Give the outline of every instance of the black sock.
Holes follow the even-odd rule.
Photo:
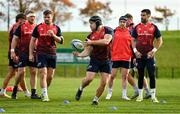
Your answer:
[[[19,88],[16,86],[14,86],[13,90],[12,95],[16,95],[17,94],[17,90]]]
[[[35,95],[36,93],[36,89],[31,89],[31,95]]]

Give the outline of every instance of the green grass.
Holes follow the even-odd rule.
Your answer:
[[[157,62],[158,66],[163,67],[180,67],[180,61],[177,59],[180,58],[180,44],[179,46],[180,38],[180,31],[175,31],[173,32],[162,32],[163,40],[163,44],[159,51],[157,53]]]
[[[80,101],[75,101],[74,98],[75,92],[76,94],[77,87],[79,87],[81,80],[81,78],[61,78],[57,77],[53,80],[52,84],[48,90],[49,96],[51,101],[49,102],[43,102],[39,100],[33,100],[24,97],[22,92],[18,94],[18,99],[16,100],[8,99],[4,98],[0,98],[0,107],[5,109],[7,114],[8,113],[180,113],[180,101],[179,103],[180,97],[180,93],[178,85],[179,85],[180,79],[158,79],[157,82],[157,96],[159,100],[164,100],[168,103],[164,103],[155,104],[150,101],[150,99],[144,101],[139,103],[134,100],[130,101],[123,101],[121,98],[121,89],[120,80],[119,78],[115,80],[115,84],[113,90],[113,94],[112,99],[108,101],[106,100],[105,99],[106,91],[105,91],[100,99],[100,103],[99,106],[91,106],[91,101],[95,94],[96,89],[99,83],[99,78],[95,78],[91,84],[85,89],[81,99]],[[130,97],[133,93],[132,89],[129,85],[128,90],[128,94]],[[68,104],[64,104],[63,101],[65,100],[69,100],[71,102]],[[116,105],[117,109],[118,110],[112,110],[111,107]],[[0,78],[0,82],[2,82],[2,78]],[[12,93],[7,93],[10,94]]]

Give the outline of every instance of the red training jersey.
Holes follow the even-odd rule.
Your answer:
[[[133,37],[136,39],[136,47],[139,52],[143,55],[145,55],[143,56],[147,55],[147,53],[153,49],[153,46],[154,38],[160,38],[161,34],[158,28],[157,27],[157,26],[150,22],[149,22],[145,24],[141,23],[138,24],[133,31],[132,36]]]
[[[9,31],[9,35],[8,39],[9,43],[8,54],[8,56],[10,56],[10,52],[11,46],[12,41],[15,30],[18,28],[19,24],[20,23],[17,23],[13,24]],[[17,50],[18,46],[16,46],[16,52],[17,54]]]
[[[19,40],[20,38],[19,45],[19,53],[23,53],[21,52],[29,54],[29,46],[32,35],[33,30],[36,25],[37,24],[30,24],[27,20],[26,22],[19,26],[16,30],[14,34],[14,35],[18,36]]]
[[[54,24],[48,25],[44,23],[40,23],[42,24],[37,25],[34,30],[32,35],[33,37],[38,39],[37,46],[37,50],[36,48],[37,53],[40,53],[52,55],[56,55],[56,42],[53,37],[51,37],[48,33],[49,30],[53,30],[54,34],[56,34],[58,36],[62,36],[62,34],[60,28],[56,25]]]
[[[111,42],[107,45],[102,46],[96,45],[92,45],[93,49],[90,55],[90,58],[93,58],[99,60],[110,60],[111,58],[111,47],[112,43]],[[104,26],[100,31],[91,32],[90,35],[89,34],[87,38],[91,40],[95,40],[104,39],[104,35],[106,34],[110,34],[113,35],[113,30],[109,27]]]
[[[114,37],[112,49],[112,59],[110,60],[115,61],[130,61],[132,56],[131,42],[132,38],[128,28],[123,29],[119,27],[117,27],[114,31]]]

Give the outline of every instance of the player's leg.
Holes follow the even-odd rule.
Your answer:
[[[151,98],[153,102],[158,103],[159,102],[156,97],[156,87],[155,72],[155,63],[154,58],[150,58],[152,59],[148,59],[147,62],[147,68],[150,80],[150,86]]]
[[[51,83],[54,76],[55,71],[56,67],[56,57],[55,56],[51,56],[48,60],[48,63],[47,68],[48,66],[47,73],[47,87],[49,87]]]
[[[15,75],[16,69],[11,66],[8,66],[8,72],[3,82],[2,89],[1,87],[0,95],[1,97],[5,97],[9,98],[11,97],[7,95],[6,92],[6,88],[11,78]]]
[[[134,91],[134,93],[132,97],[130,98],[132,99],[136,98],[139,94],[138,92],[138,88],[136,84],[135,80],[131,74],[130,72],[128,75],[128,83],[133,87]]]
[[[92,103],[92,105],[98,105],[98,102],[99,98],[102,94],[104,90],[106,85],[108,82],[109,77],[111,74],[112,68],[112,64],[110,60],[106,60],[104,61],[99,61],[99,64],[98,71],[100,71],[101,75],[101,79],[100,84],[96,91],[96,95],[93,100]]]
[[[47,89],[47,68],[45,67],[41,68],[39,68],[40,81],[40,85],[42,89],[42,101],[49,101]]]
[[[17,75],[15,80],[15,84],[13,89],[12,96],[11,95],[12,99],[16,99],[16,97],[18,89],[18,85],[22,79],[25,74],[25,70],[26,72],[25,67],[19,67],[18,70]]]
[[[145,94],[144,99],[147,99],[151,97],[151,95],[149,91],[148,83],[146,77],[144,77],[143,83],[144,91],[145,89]]]
[[[137,59],[137,63],[138,75],[138,87],[139,91],[138,89],[139,95],[136,101],[139,102],[141,102],[143,99],[143,85],[144,75],[144,71],[146,63],[147,62],[143,59]]]
[[[21,54],[19,54],[18,70],[17,74],[15,78],[15,84],[13,89],[12,96],[11,95],[12,99],[16,99],[16,96],[18,89],[19,84],[22,80],[22,86],[24,86],[24,91],[26,97],[28,93],[29,95],[29,92],[27,88],[25,80],[26,66],[28,65],[29,57],[27,53],[21,52]]]
[[[51,83],[54,76],[55,70],[55,68],[49,68],[51,67],[47,68],[47,87],[49,87]]]
[[[80,100],[82,93],[84,88],[90,84],[94,78],[96,73],[94,72],[87,71],[86,73],[86,77],[83,79],[81,84],[80,87],[79,87],[75,97],[76,100]]]
[[[47,88],[47,67],[48,63],[47,62],[48,58],[46,54],[37,54],[37,67],[39,71],[40,81],[40,86],[42,90],[41,96],[42,94],[42,101],[46,101],[45,102],[49,101],[48,93]]]
[[[106,99],[110,99],[112,96],[112,92],[113,88],[112,90],[113,86],[114,80],[116,76],[118,69],[116,68],[112,68],[112,70],[111,74],[109,78],[108,85],[108,92],[106,98]]]
[[[136,66],[135,68],[136,64],[136,59],[134,58],[132,58],[130,64],[130,71],[128,75],[128,83],[133,87],[134,91],[133,97],[132,95],[131,98],[132,99],[136,98],[139,94],[138,92],[138,88],[136,82],[134,78],[135,72]]]
[[[101,75],[101,77],[99,86],[96,91],[96,95],[93,99],[92,104],[94,105],[98,105],[98,102],[99,98],[102,94],[108,81],[108,79],[110,75],[111,74],[102,72]]]
[[[20,89],[21,87],[24,93],[25,97],[30,97],[31,95],[31,94],[28,89],[26,83],[25,75],[26,75],[25,73],[22,77],[18,88],[20,87]]]
[[[125,68],[121,68],[122,84],[122,99],[126,100],[130,100],[127,96],[127,80],[129,72],[129,69]]]
[[[76,93],[75,99],[78,101],[79,100],[80,100],[82,93],[84,88],[89,85],[94,78],[96,73],[98,72],[99,68],[99,62],[97,60],[91,59],[90,58],[90,62],[88,66],[87,67],[86,77],[83,79],[81,84],[80,87],[79,87],[77,92]]]
[[[31,92],[31,99],[39,99],[42,97],[39,97],[36,90],[37,84],[37,70],[34,66],[30,66],[29,68],[30,74],[30,78]]]

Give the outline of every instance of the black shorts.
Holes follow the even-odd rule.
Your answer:
[[[106,73],[111,74],[112,66],[112,62],[109,60],[100,61],[96,59],[90,59],[89,65],[87,67],[87,71],[96,72],[96,73],[101,72],[105,72]]]
[[[135,67],[136,67],[136,63],[134,63],[133,59],[131,59],[130,66],[131,69]]]
[[[148,69],[150,69],[155,68],[156,64],[155,62],[155,58],[148,58],[145,56],[144,56],[140,58],[137,58],[137,68],[140,69],[144,69],[146,67]]]
[[[113,61],[112,69],[113,68],[119,68],[120,67],[129,69],[130,67],[130,62],[128,61]]]
[[[33,67],[37,67],[37,65],[36,61],[34,62],[29,61],[29,54],[25,53],[21,53],[19,56],[19,60],[18,67],[27,67],[25,66]]]
[[[37,67],[40,68],[47,67],[56,68],[56,59],[57,59],[56,55],[42,54],[37,54]]]
[[[10,56],[8,56],[9,64],[8,65],[13,67],[14,68],[18,68],[18,63],[14,62],[13,59],[12,60]]]

